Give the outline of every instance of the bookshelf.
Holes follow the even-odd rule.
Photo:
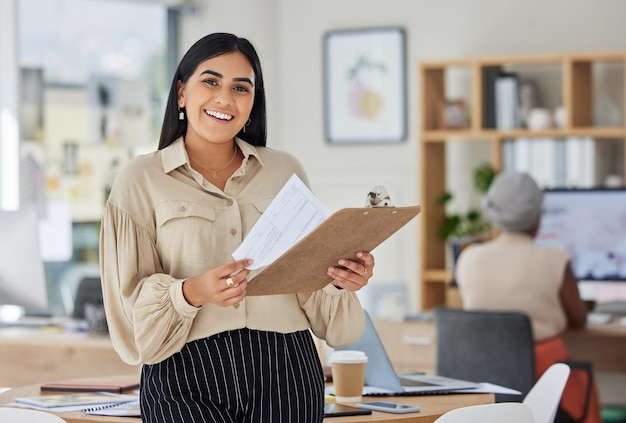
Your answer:
[[[624,140],[626,136],[626,118],[623,103],[626,96],[626,52],[604,52],[596,53],[536,55],[532,56],[473,58],[442,61],[424,62],[419,65],[421,125],[419,133],[422,218],[420,235],[421,263],[421,309],[425,311],[439,305],[458,306],[460,302],[457,290],[448,284],[452,279],[452,271],[446,268],[446,242],[439,237],[439,229],[444,219],[445,210],[435,205],[437,198],[448,189],[446,182],[446,144],[451,140],[463,142],[481,141],[488,143],[491,164],[498,173],[503,167],[503,145],[506,140],[519,138],[536,139],[548,137],[558,139],[572,137],[588,137],[597,140],[617,140],[621,145],[619,161],[621,161],[620,175],[626,180]],[[526,69],[546,68],[551,70],[547,78],[555,94],[556,102],[566,110],[562,127],[537,130],[518,128],[503,130],[485,127],[485,110],[490,111],[484,97],[484,73],[495,67],[522,72]],[[460,69],[465,78],[466,103],[469,117],[467,126],[462,128],[445,128],[442,119],[442,105],[449,97],[450,71]],[[601,70],[607,67],[618,68],[617,88],[611,89],[611,95],[617,96],[620,110],[614,122],[607,124],[598,119],[595,107],[605,101],[606,91],[597,89],[603,78]]]

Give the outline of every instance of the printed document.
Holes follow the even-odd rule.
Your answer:
[[[294,174],[283,187],[267,209],[262,215],[243,242],[232,255],[237,260],[248,258],[253,260],[253,264],[248,267],[252,270],[265,267],[273,262],[301,239],[307,235],[332,214],[329,209],[319,201],[306,185]]]

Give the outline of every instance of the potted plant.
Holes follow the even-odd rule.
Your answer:
[[[449,247],[448,251],[450,267],[454,268],[457,259],[463,248],[470,244],[483,241],[491,236],[491,224],[485,219],[479,206],[472,207],[467,211],[463,213],[447,213],[440,229],[440,235],[442,239],[446,241]],[[495,176],[495,170],[488,162],[474,169],[473,174],[473,185],[475,190],[481,197],[486,194]],[[439,206],[444,207],[454,198],[452,192],[446,191],[438,198],[437,202]],[[452,279],[452,285],[456,284]]]
[[[491,230],[491,226],[482,214],[481,209],[477,207],[473,207],[464,213],[458,213],[446,214],[444,221],[440,229],[440,235],[444,240],[448,241],[462,238],[473,237],[487,233]],[[473,170],[473,182],[474,188],[481,196],[486,194],[495,176],[495,171],[491,165],[486,163]],[[446,191],[437,200],[438,205],[444,207],[454,198],[452,192]]]

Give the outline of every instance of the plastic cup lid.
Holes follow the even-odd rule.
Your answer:
[[[366,355],[363,351],[351,350],[339,350],[333,352],[330,357],[330,362],[339,363],[362,363],[369,361]]]

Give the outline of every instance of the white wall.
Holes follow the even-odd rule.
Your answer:
[[[417,69],[419,61],[461,57],[592,51],[626,50],[626,2],[622,0],[362,0],[234,0],[224,1],[206,0],[201,2],[200,14],[184,21],[183,41],[187,45],[203,34],[217,30],[232,32],[250,38],[260,52],[268,87],[269,145],[292,152],[304,163],[316,194],[333,209],[362,205],[366,192],[375,185],[386,185],[396,205],[407,205],[419,202],[418,146],[417,137],[419,125]],[[324,139],[322,45],[324,33],[329,30],[401,25],[407,32],[408,118],[408,137],[404,143],[391,145],[340,146],[327,144]],[[410,289],[413,309],[418,305],[418,221],[411,224],[376,250],[377,265],[373,283],[405,281]],[[456,148],[450,162],[463,167],[461,174],[474,166],[465,159],[478,150],[476,162],[480,161],[486,150],[473,144]]]

